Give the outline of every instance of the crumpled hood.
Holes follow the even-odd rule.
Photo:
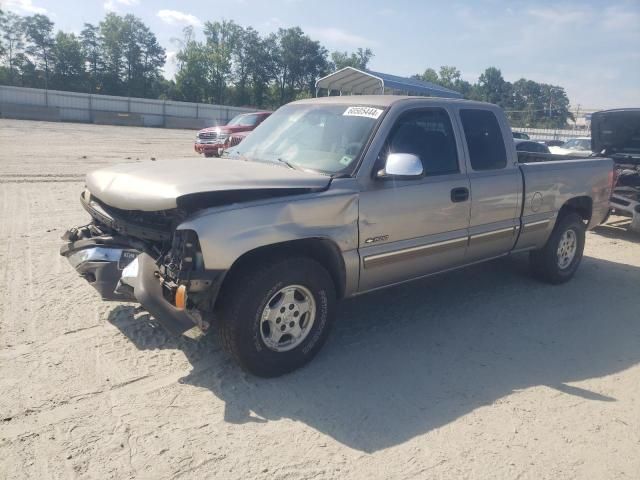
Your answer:
[[[630,108],[628,109],[620,109],[597,112],[593,113],[591,118],[592,146],[592,150],[599,153],[605,151],[607,155],[615,154],[623,154],[636,155],[640,154],[640,108]]]
[[[329,186],[331,178],[324,175],[296,170],[278,164],[225,159],[191,159],[187,160],[147,162],[124,164],[95,171],[88,174],[86,178],[86,186],[90,193],[108,206],[124,210],[156,211],[176,208],[182,199],[203,199],[202,194],[218,195],[217,204],[221,203],[220,199],[226,193],[230,203],[255,198],[323,190]]]

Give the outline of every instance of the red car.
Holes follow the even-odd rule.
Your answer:
[[[251,133],[250,131],[244,131],[246,132],[241,132],[235,133],[229,136],[225,142],[224,149],[225,150],[233,147],[239,144],[245,137]]]
[[[262,111],[238,115],[231,120],[227,125],[223,126],[206,128],[199,131],[196,137],[194,148],[197,153],[203,154],[207,157],[220,156],[224,148],[225,141],[232,135],[236,133],[252,131],[269,116],[271,112]]]

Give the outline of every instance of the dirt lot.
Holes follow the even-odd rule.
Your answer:
[[[174,338],[127,304],[105,304],[58,254],[59,238],[67,227],[87,221],[78,199],[86,171],[118,162],[171,158],[191,158],[194,132],[0,120],[0,478],[221,478],[225,479],[374,478],[629,478],[640,479],[640,238],[612,225],[588,234],[585,260],[574,281],[554,288],[528,278],[525,258],[510,258],[344,302],[335,330],[321,354],[305,369],[276,380],[260,380],[243,374],[220,349],[217,339]]]

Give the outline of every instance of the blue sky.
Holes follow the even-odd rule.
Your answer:
[[[198,28],[207,20],[231,19],[245,26],[252,26],[265,34],[278,28],[299,25],[313,38],[319,40],[329,49],[352,50],[360,46],[373,48],[375,56],[370,65],[372,69],[400,75],[410,75],[431,67],[437,70],[440,65],[454,65],[462,71],[465,79],[473,82],[488,65],[500,68],[507,80],[514,81],[522,77],[563,86],[567,89],[572,105],[590,109],[631,106],[640,107],[640,0],[504,2],[493,0],[464,1],[354,0],[181,0],[0,0],[2,7],[22,14],[45,13],[55,21],[57,28],[79,32],[84,22],[98,23],[107,10],[138,15],[154,31],[169,54],[167,75],[171,76],[175,67],[171,62],[177,48],[172,39],[181,35],[181,28],[190,23]]]

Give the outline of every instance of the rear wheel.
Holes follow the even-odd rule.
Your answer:
[[[543,248],[530,253],[530,263],[533,274],[539,279],[548,283],[559,284],[570,280],[577,270],[583,255],[585,239],[585,225],[580,215],[570,213],[562,216],[558,221],[551,235]]]
[[[242,368],[255,375],[265,377],[275,377],[299,368],[312,359],[322,346],[328,334],[335,315],[336,298],[334,285],[328,272],[316,261],[302,257],[268,261],[256,270],[246,270],[235,273],[222,293],[218,324],[224,345]]]

